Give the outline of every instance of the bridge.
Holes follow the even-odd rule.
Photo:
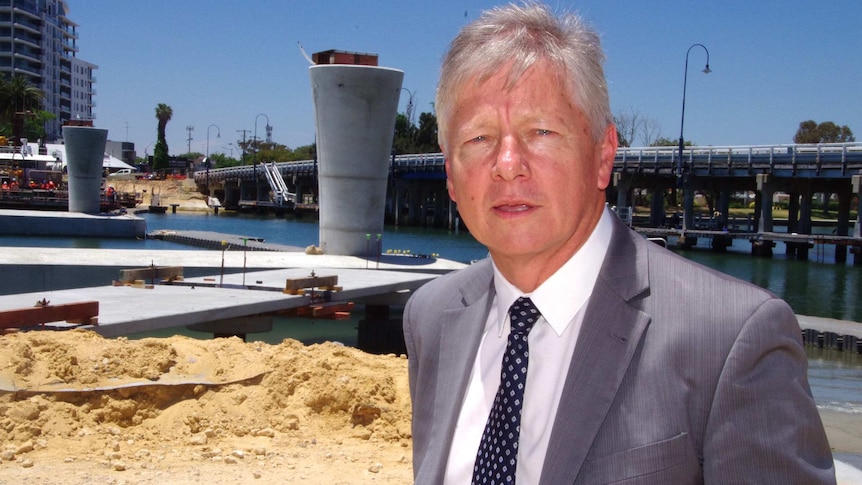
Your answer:
[[[820,194],[823,201],[838,197],[837,223],[833,232],[837,236],[861,237],[858,216],[851,236],[850,210],[854,198],[858,200],[862,183],[862,143],[806,144],[686,147],[681,158],[677,147],[621,147],[615,156],[612,185],[608,191],[608,203],[621,209],[646,205],[650,207],[648,220],[640,221],[640,225],[679,233],[681,246],[691,246],[697,241],[694,231],[704,229],[694,215],[695,199],[708,207],[710,229],[728,227],[728,213],[733,195],[739,193],[754,194],[755,210],[751,234],[774,233],[772,210],[777,197],[788,203],[789,216],[786,224],[788,233],[812,234],[811,216],[814,194]],[[273,164],[269,170],[263,163],[195,173],[195,180],[202,192],[214,192],[224,206],[230,208],[267,207],[278,206],[278,194],[288,194],[286,200],[298,203],[315,203],[317,195],[317,159]],[[455,227],[460,223],[455,205],[449,200],[445,185],[445,160],[441,153],[393,155],[390,161],[389,193],[386,211],[387,221],[394,224]],[[801,259],[806,259],[809,244],[788,243],[788,249]],[[770,255],[774,241],[760,239],[756,249]],[[281,173],[283,185],[273,181],[272,172]],[[857,252],[859,246],[851,240],[846,246]],[[839,261],[846,256],[835,255]]]
[[[617,152],[614,164],[614,173],[646,173],[676,176],[680,168],[696,176],[717,176],[750,177],[756,174],[773,174],[779,177],[824,178],[847,178],[862,172],[862,143],[844,143],[840,144],[796,145],[769,145],[690,147],[684,149],[682,160],[676,147],[621,147]],[[444,158],[442,153],[395,155],[390,162],[391,172],[396,178],[415,179],[445,179]],[[227,180],[253,181],[255,177],[262,178],[266,172],[260,164],[208,170],[210,182],[218,183]],[[317,160],[277,163],[284,179],[315,176],[317,168]],[[205,185],[207,176],[205,172],[197,172],[194,177],[198,185]]]

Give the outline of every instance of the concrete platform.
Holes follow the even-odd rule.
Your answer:
[[[107,285],[119,277],[119,270],[151,266],[182,266],[186,277],[220,274],[222,264],[222,251],[202,250],[146,250],[67,248],[28,248],[0,247],[0,295]],[[284,268],[334,268],[386,270],[441,274],[463,267],[463,263],[437,258],[423,258],[395,255],[381,255],[380,261],[350,256],[310,255],[300,252],[256,251],[229,250],[224,252],[224,266],[226,274],[240,272],[245,268],[250,271]]]
[[[0,209],[0,234],[6,235],[25,236],[93,237],[100,238],[143,238],[146,234],[146,221],[142,218],[130,214],[120,215],[94,215],[75,212],[60,212],[48,211]]]
[[[107,338],[174,327],[194,325],[264,315],[309,305],[312,301],[310,295],[290,295],[282,292],[287,278],[306,278],[311,272],[304,268],[295,268],[226,275],[214,275],[189,279],[179,283],[142,288],[127,286],[103,286],[0,296],[0,311],[32,306],[44,299],[53,305],[92,301],[99,301],[98,325],[84,325],[79,328],[91,329]],[[320,276],[338,275],[338,285],[343,289],[331,293],[332,302],[340,301],[380,305],[404,304],[411,292],[439,275],[425,273],[334,268],[317,268],[314,273]],[[72,326],[61,322],[55,322],[58,327]],[[238,327],[238,333],[246,333]]]

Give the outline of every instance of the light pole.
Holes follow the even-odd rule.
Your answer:
[[[406,108],[406,116],[410,126],[414,125],[413,124],[414,97],[415,93],[407,88],[402,87],[401,90],[406,91],[409,95],[408,102]]]
[[[151,142],[145,147],[144,154],[144,160],[146,165],[149,166],[148,151],[149,147],[153,145],[156,142]]]
[[[257,123],[260,116],[265,117],[267,122],[266,129],[269,130],[270,128],[269,119],[266,114],[261,113],[256,116],[255,120],[254,133],[254,137],[255,149],[253,157],[253,175],[255,183],[255,187],[256,191],[255,196],[255,201],[257,201],[259,196],[258,179],[258,175],[256,169],[257,157],[257,153],[259,149],[259,146],[257,142]]]
[[[214,124],[210,124],[207,129],[206,154],[205,158],[206,180],[207,191],[209,196],[209,172],[211,165],[209,157],[209,138],[210,128],[215,127],[217,128],[217,138],[220,138],[220,128]]]
[[[685,109],[685,99],[687,80],[688,59],[690,51],[697,46],[703,48],[706,53],[706,65],[702,72],[706,74],[710,73],[709,62],[709,53],[707,48],[702,44],[696,43],[689,47],[686,54],[683,91],[682,104],[682,109],[681,122],[676,175],[677,177],[677,187],[683,189],[683,207],[684,213],[682,223],[682,228],[684,232],[687,228],[687,221],[690,217],[688,205],[685,200],[685,189],[686,181],[685,172],[687,168],[683,163],[684,138],[683,134]]]

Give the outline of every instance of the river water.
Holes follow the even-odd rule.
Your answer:
[[[785,258],[783,244],[779,243],[772,258],[756,258],[751,256],[749,242],[737,239],[726,254],[715,254],[708,249],[709,241],[703,239],[695,249],[679,252],[685,257],[770,290],[787,301],[797,314],[809,315],[862,322],[862,305],[858,302],[862,291],[862,267],[853,267],[851,254],[846,264],[834,264],[834,248],[827,246],[814,248],[809,252],[810,261],[796,261]],[[296,220],[276,217],[221,212],[218,216],[210,213],[144,214],[149,232],[161,229],[209,231],[260,238],[267,242],[302,247],[318,243],[318,222],[312,219]],[[862,354],[807,348],[809,360],[809,379],[819,406],[837,411],[862,414]],[[486,256],[488,252],[466,231],[386,226],[382,241],[382,251],[409,251],[415,254],[438,255],[442,258],[468,263]],[[340,341],[348,345],[355,345],[358,315],[347,321],[279,321],[271,334],[255,334],[253,339],[276,343],[289,336],[310,343],[328,340]],[[0,246],[35,247],[62,247],[160,250],[167,249],[198,249],[157,240],[138,240],[78,238],[41,238],[0,236]]]

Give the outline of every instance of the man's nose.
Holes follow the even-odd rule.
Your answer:
[[[506,136],[501,139],[500,146],[494,164],[492,176],[499,179],[509,181],[521,176],[529,176],[529,169],[522,144],[515,136]]]

